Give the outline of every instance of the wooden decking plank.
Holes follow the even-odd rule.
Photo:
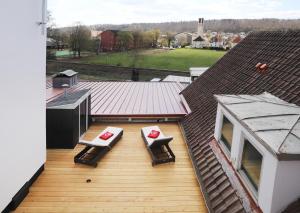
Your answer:
[[[139,212],[207,212],[201,192],[188,155],[187,149],[185,145],[177,123],[160,123],[158,124],[165,134],[174,136],[174,140],[170,145],[176,156],[176,163],[167,164],[151,167],[151,160],[140,135],[140,129],[144,126],[150,125],[147,123],[136,123],[118,124],[114,123],[106,124],[96,123],[88,130],[85,140],[94,137],[108,125],[117,126],[124,128],[124,134],[122,138],[104,158],[99,163],[97,168],[93,168],[82,165],[75,165],[73,162],[74,155],[82,149],[83,145],[77,145],[74,150],[47,150],[47,161],[45,166],[45,170],[32,186],[28,195],[15,212],[128,212],[132,213]],[[92,179],[90,183],[85,182],[88,179]]]

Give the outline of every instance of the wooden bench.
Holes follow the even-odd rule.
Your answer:
[[[98,162],[106,153],[110,151],[115,144],[120,140],[123,134],[123,130],[122,128],[112,127],[108,127],[104,130],[96,137],[91,141],[81,140],[80,139],[79,144],[86,145],[86,147],[79,153],[74,157],[74,162],[77,163],[85,164],[91,166],[97,167]],[[113,133],[113,136],[106,140],[101,139],[100,137],[104,132],[109,132]]]
[[[142,128],[141,133],[145,144],[151,156],[152,160],[152,166],[154,166],[158,164],[161,164],[171,162],[175,162],[175,156],[169,146],[169,142],[173,140],[173,137],[169,137],[164,135],[158,126],[149,126],[151,127],[146,127]],[[152,130],[155,130],[160,132],[160,133],[158,137],[154,139],[149,137],[148,136]]]

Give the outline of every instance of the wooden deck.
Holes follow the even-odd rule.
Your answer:
[[[80,212],[84,213],[93,212],[123,212],[136,213],[149,212],[153,213],[164,212],[207,212],[206,208],[183,138],[177,123],[172,123],[158,124],[166,135],[172,135],[174,138],[170,145],[176,156],[176,163],[160,165],[153,167],[151,165],[151,159],[143,142],[140,133],[140,129],[144,126],[153,125],[150,123],[128,124],[93,124],[84,138],[88,140],[96,136],[107,125],[118,126],[124,128],[124,134],[121,140],[99,163],[97,168],[92,168],[81,165],[75,165],[73,162],[74,155],[80,151],[83,146],[79,145],[73,150],[47,150],[47,162],[45,166],[45,170],[30,189],[30,193],[15,212]],[[88,178],[91,182],[87,183]]]

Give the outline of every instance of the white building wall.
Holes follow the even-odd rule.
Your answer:
[[[276,182],[274,191],[274,195],[273,200],[271,213],[278,213],[283,211],[287,206],[300,197],[300,162],[298,161],[280,161],[278,165],[278,169],[276,177]]]
[[[45,88],[46,32],[42,33],[42,26],[38,26],[37,22],[42,22],[43,6],[43,0],[28,0],[24,1],[14,0],[9,0],[0,2],[0,20],[2,31],[0,35],[1,46],[0,57],[0,95],[1,99],[0,110],[0,122],[1,136],[0,159],[1,164],[0,169],[0,211],[2,211],[10,202],[13,197],[20,189],[35,173],[44,163],[46,158],[45,125]]]

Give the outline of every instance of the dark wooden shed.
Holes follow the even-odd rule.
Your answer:
[[[46,136],[47,148],[74,148],[78,142],[80,137],[86,132],[91,122],[91,93],[89,89],[84,89],[60,96],[47,104],[46,117]]]

